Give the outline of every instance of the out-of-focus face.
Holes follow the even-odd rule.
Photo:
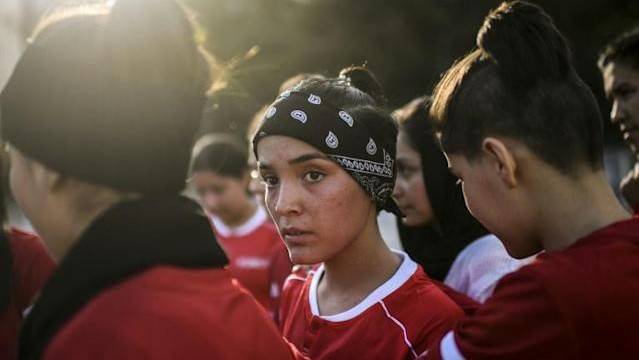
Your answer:
[[[604,86],[607,96],[612,103],[612,107],[610,116],[612,122],[618,125],[623,135],[624,140],[628,143],[635,154],[639,156],[639,71],[620,63],[611,62],[603,69]]]
[[[375,207],[371,199],[347,172],[317,149],[296,139],[283,136],[269,136],[258,142],[258,165],[261,176],[266,185],[266,205],[288,249],[292,262],[296,264],[313,264],[329,261],[360,236],[369,222],[374,221],[376,214]]]
[[[484,156],[469,162],[465,156],[446,154],[449,164],[452,173],[459,178],[467,207],[472,215],[501,240],[509,254],[516,258],[524,258],[537,253],[542,250],[539,243],[534,240],[535,218],[531,207],[524,197],[520,196],[506,186],[495,169],[494,163],[486,160]]]
[[[230,224],[234,223],[238,217],[242,216],[248,200],[246,192],[246,179],[240,179],[229,176],[224,176],[212,171],[195,171],[191,179],[192,184],[198,196],[200,202],[206,211],[221,218],[223,222]]]
[[[423,177],[421,158],[420,154],[413,148],[408,137],[404,131],[400,131],[397,144],[397,165],[398,169],[397,178],[393,194],[394,198],[405,216],[402,220],[405,225],[410,226],[417,226],[429,224],[433,221],[433,211],[431,207]]]
[[[62,225],[58,223],[52,213],[61,210],[50,204],[51,194],[46,179],[48,170],[42,165],[27,157],[14,147],[10,147],[9,155],[10,157],[10,165],[9,182],[12,193],[17,203],[36,231],[40,235],[55,258],[60,259],[68,249],[69,243],[69,238],[63,238],[53,235],[59,233]]]
[[[257,162],[254,155],[252,151],[249,151],[248,165],[250,173],[250,179],[248,187],[249,192],[256,198],[263,207],[266,207],[265,200],[265,195],[266,189],[265,185],[262,181],[258,171]]]
[[[35,182],[33,170],[31,162],[19,151],[11,146],[9,152],[11,166],[10,167],[9,181],[13,196],[20,207],[36,228],[38,224],[35,223],[39,217],[38,215],[40,206],[40,200],[38,187]]]

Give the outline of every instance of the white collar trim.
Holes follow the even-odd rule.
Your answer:
[[[324,316],[320,315],[317,299],[317,289],[324,272],[324,265],[322,264],[313,275],[309,288],[309,303],[312,314],[326,320],[333,322],[347,321],[356,317],[392,293],[404,284],[414,274],[418,267],[416,263],[405,253],[400,251],[390,250],[394,253],[402,256],[402,262],[393,276],[373,291],[363,300],[355,306],[343,312],[333,315]]]
[[[220,218],[214,215],[211,215],[211,220],[217,232],[222,236],[227,237],[234,236],[239,237],[247,235],[254,231],[262,225],[267,219],[267,214],[265,210],[259,205],[257,205],[255,213],[243,224],[239,226],[235,227],[230,227],[225,224]]]

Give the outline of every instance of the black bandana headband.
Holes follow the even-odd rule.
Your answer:
[[[253,138],[253,150],[257,159],[257,145],[260,140],[268,136],[277,135],[292,137],[314,146],[346,170],[374,201],[378,210],[385,210],[402,217],[401,212],[392,197],[396,174],[395,159],[395,148],[390,148],[377,139],[363,122],[359,121],[346,111],[338,109],[326,103],[317,95],[294,91],[286,91],[267,109],[264,120]]]

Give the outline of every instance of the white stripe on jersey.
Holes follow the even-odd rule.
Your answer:
[[[387,317],[389,318],[396,324],[400,327],[403,333],[404,341],[411,351],[414,357],[415,358],[419,357],[418,356],[412,345],[412,344],[408,338],[406,329],[404,325],[397,319],[390,314],[383,300],[382,300],[378,303],[380,303],[384,310]]]
[[[442,340],[440,344],[440,352],[443,360],[466,360],[463,356],[457,346],[454,339],[454,335],[452,331],[449,331]]]

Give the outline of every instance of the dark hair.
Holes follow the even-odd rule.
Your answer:
[[[182,191],[188,167],[191,146],[200,123],[206,94],[211,85],[210,58],[201,47],[192,18],[179,0],[119,0],[110,5],[95,5],[69,9],[54,13],[41,23],[15,69],[1,97],[3,136],[21,152],[63,175],[120,190],[145,194],[174,194]]]
[[[387,102],[380,84],[372,72],[362,66],[353,66],[342,69],[337,78],[322,79],[312,78],[303,81],[294,87],[293,90],[316,94],[333,106],[346,111],[354,117],[363,121],[374,136],[382,141],[385,147],[394,150],[396,146],[397,134],[397,126],[386,109]]]
[[[248,156],[247,145],[227,134],[210,134],[204,136],[197,141],[194,147],[191,166],[191,174],[200,171],[211,171],[223,176],[231,177],[241,179],[246,173],[248,169]]]
[[[610,62],[619,62],[629,66],[634,69],[639,70],[639,27],[638,27],[624,33],[608,44],[600,54],[598,62],[599,68],[603,70]]]
[[[279,94],[294,87],[300,83],[305,80],[323,80],[327,78],[321,74],[315,73],[299,73],[284,80],[281,84],[279,88]]]
[[[522,1],[503,3],[487,16],[477,35],[478,48],[454,64],[436,86],[430,114],[436,120],[441,143],[446,152],[460,154],[472,160],[479,156],[483,139],[487,136],[503,136],[512,138],[525,144],[536,156],[565,174],[574,175],[584,164],[595,170],[602,168],[603,141],[601,115],[595,98],[588,86],[578,77],[571,63],[571,55],[565,39],[555,26],[551,18],[538,6]]]
[[[447,162],[434,134],[434,122],[428,113],[431,103],[430,97],[423,96],[415,99],[393,112],[393,116],[399,125],[401,131],[407,135],[410,146],[420,154],[423,179],[426,189],[427,196],[435,218],[433,224],[429,226],[432,230],[425,229],[409,231],[399,226],[402,243],[407,251],[425,248],[429,249],[423,254],[419,252],[414,254],[408,253],[415,258],[422,258],[423,266],[431,271],[435,277],[446,273],[460,251],[468,244],[489,233],[469,212],[466,206],[461,187],[457,185],[457,178],[449,171]],[[410,238],[413,234],[429,236],[428,243],[420,246],[415,246],[415,240]],[[416,240],[424,242],[424,238]]]

